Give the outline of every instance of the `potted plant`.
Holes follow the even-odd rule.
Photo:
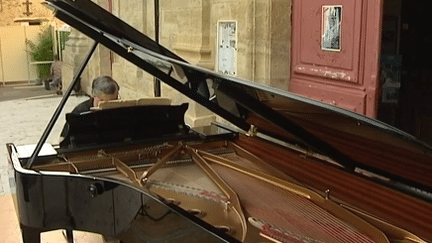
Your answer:
[[[30,57],[33,62],[52,61],[53,59],[53,48],[52,29],[51,25],[41,26],[41,31],[38,36],[38,43],[36,44],[30,40],[26,40],[30,50],[29,53]],[[51,76],[50,71],[51,64],[50,63],[46,64],[37,64],[36,66],[38,78],[45,83],[46,88],[49,89],[49,85],[48,84]]]

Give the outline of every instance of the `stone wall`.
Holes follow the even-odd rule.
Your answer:
[[[270,44],[269,67],[270,69],[269,78],[259,81],[273,87],[285,90],[288,90],[290,77],[291,63],[291,40],[292,32],[291,17],[292,1],[282,0],[272,0],[269,16],[271,16],[270,23]]]
[[[14,18],[18,18],[31,17],[31,18],[44,17],[49,19],[47,20],[52,20],[53,16],[52,11],[45,7],[41,3],[45,0],[31,0],[30,11],[32,14],[28,16],[23,13],[26,12],[26,6],[22,4],[26,0],[2,0],[2,8],[0,12],[0,26],[19,25],[21,23],[13,23]]]

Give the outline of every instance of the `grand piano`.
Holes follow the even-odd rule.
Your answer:
[[[24,243],[40,241],[40,233],[65,228],[72,242],[74,230],[94,232],[122,242],[380,242],[408,243],[432,242],[432,151],[430,147],[410,135],[379,121],[336,107],[280,90],[217,73],[192,65],[125,23],[89,0],[47,0],[44,4],[55,11],[55,16],[96,41],[31,155],[23,155],[13,143],[7,144],[10,162],[14,170],[16,186],[16,206]],[[189,104],[168,105],[164,104],[124,107],[66,115],[71,130],[65,140],[58,146],[45,145],[46,138],[97,44],[103,45],[219,116],[221,122],[202,127],[190,128],[184,122],[184,114]],[[50,147],[50,153],[40,153],[44,146]]]

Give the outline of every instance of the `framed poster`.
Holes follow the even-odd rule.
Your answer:
[[[342,9],[342,5],[330,6],[326,5],[322,7],[322,28],[321,33],[322,37],[321,46],[322,50],[329,51],[341,51],[341,31]]]

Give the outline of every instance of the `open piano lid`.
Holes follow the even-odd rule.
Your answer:
[[[239,128],[252,134],[264,134],[280,141],[286,142],[329,157],[347,171],[366,175],[376,181],[432,202],[432,148],[412,136],[379,121],[327,104],[302,97],[291,93],[255,83],[224,75],[205,69],[191,65],[176,55],[89,0],[47,0],[45,4],[56,11],[56,17],[90,37],[182,93],[230,122]]]

